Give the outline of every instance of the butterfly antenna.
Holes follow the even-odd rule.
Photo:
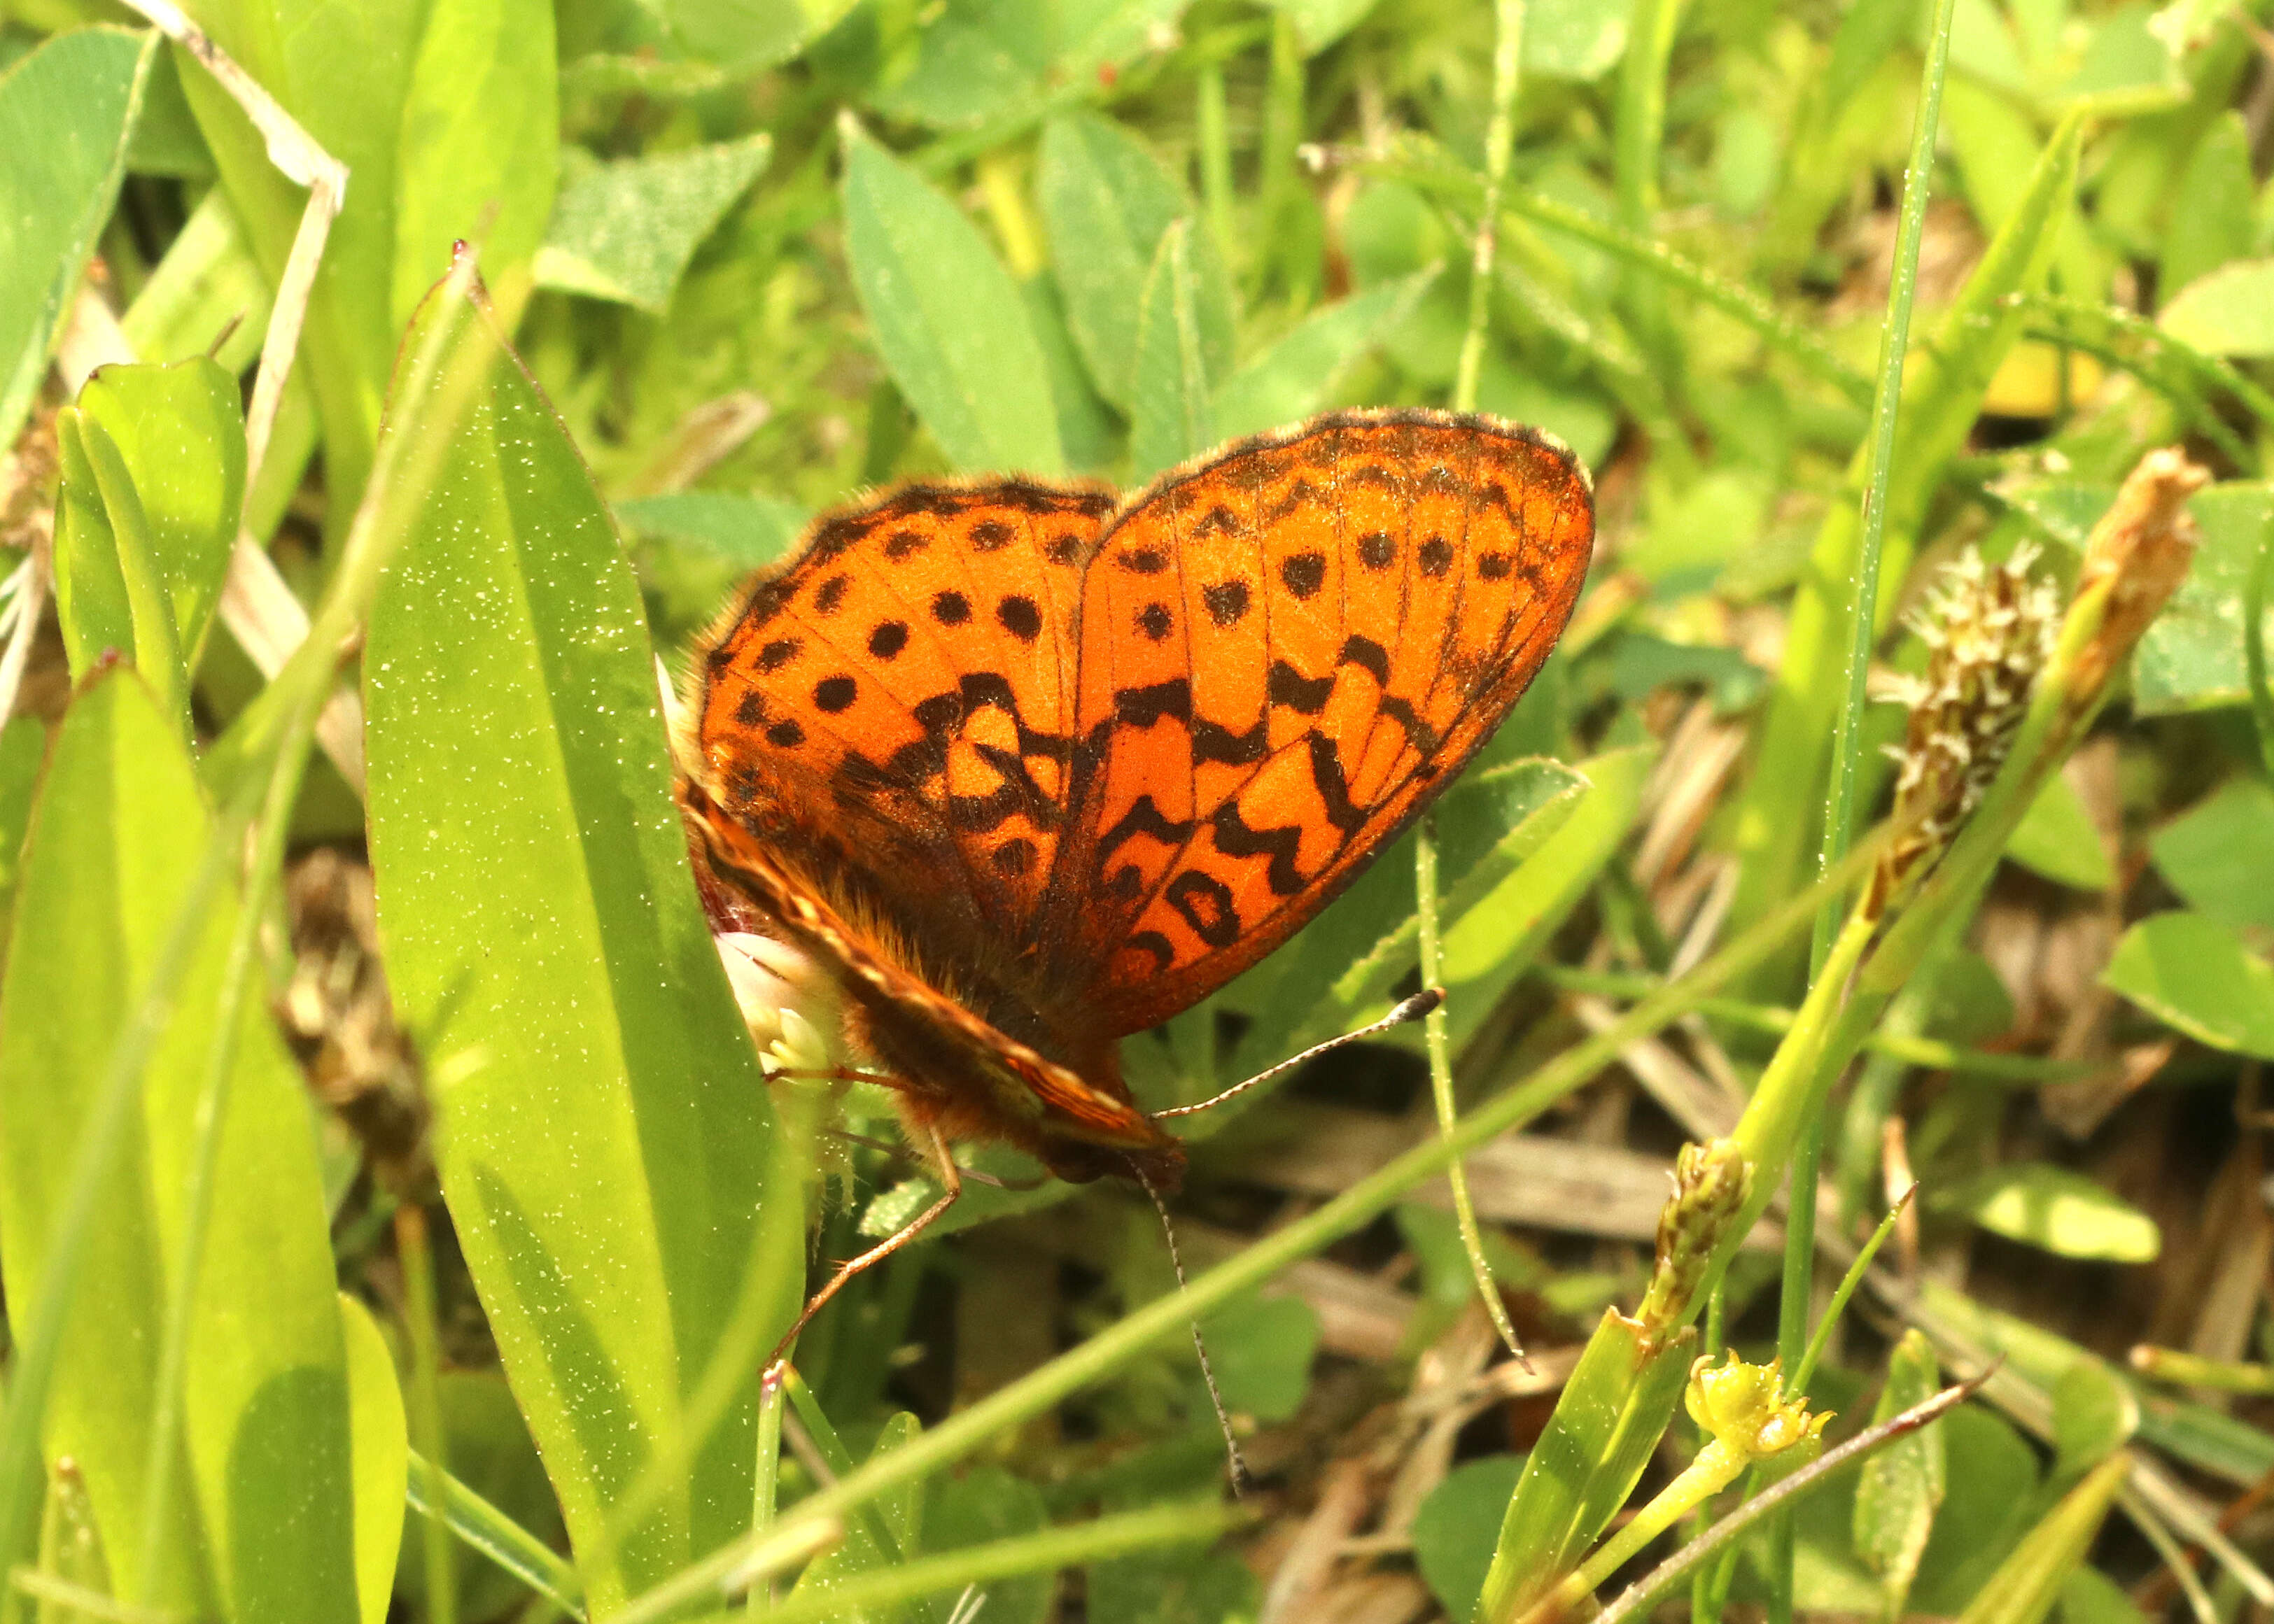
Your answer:
[[[1231,1481],[1235,1498],[1244,1493],[1253,1481],[1237,1443],[1232,1425],[1216,1380],[1196,1317],[1190,1320],[1193,1341],[1201,1374],[1225,1445]],[[1133,1157],[1130,1166],[1156,1208],[1164,1233],[1169,1255],[1180,1295],[1188,1292],[1188,1285],[1170,1213],[1159,1189]]]
[[[1235,1096],[1344,1044],[1367,1039],[1401,1025],[1421,1019],[1440,1005],[1445,997],[1442,989],[1430,988],[1404,999],[1382,1018],[1365,1026],[1327,1040],[1276,1064],[1206,1101],[1150,1113],[1154,1120],[1186,1116],[1213,1109]]]

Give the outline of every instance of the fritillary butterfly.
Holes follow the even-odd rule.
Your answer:
[[[840,985],[850,1041],[897,1089],[911,1137],[939,1154],[954,1195],[948,1139],[1006,1140],[1070,1181],[1118,1172],[1160,1189],[1181,1175],[1181,1145],[1131,1101],[1116,1043],[1194,1004],[1292,936],[1449,783],[1505,718],[1564,628],[1592,554],[1592,486],[1568,448],[1536,432],[1482,416],[1391,410],[1338,412],[1230,447],[1163,476],[1127,501],[1103,485],[1013,477],[907,485],[818,518],[794,560],[755,582],[705,643],[695,675],[681,793],[714,914],[757,912],[760,929],[801,949]]]

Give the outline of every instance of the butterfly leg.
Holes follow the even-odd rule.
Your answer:
[[[809,1299],[798,1318],[776,1347],[765,1367],[771,1372],[779,1365],[807,1324],[852,1278],[902,1249],[947,1211],[962,1193],[962,1179],[945,1138],[935,1125],[924,1124],[937,1173],[943,1184],[943,1195],[931,1206],[875,1246],[840,1265],[832,1278]]]

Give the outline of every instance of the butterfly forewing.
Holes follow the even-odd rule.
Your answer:
[[[1266,954],[1319,911],[1453,777],[1501,722],[1562,631],[1584,576],[1593,539],[1592,500],[1585,477],[1566,449],[1511,425],[1423,412],[1339,414],[1243,445],[1165,477],[1111,520],[1082,585],[1075,796],[1039,924],[1090,977],[1084,1004],[1116,1034],[1144,1029],[1197,1001]]]
[[[1074,714],[1081,571],[1113,497],[1103,488],[1006,480],[979,486],[911,485],[817,522],[802,554],[781,573],[759,583],[717,635],[700,674],[697,752],[725,809],[829,882],[891,902],[896,916],[983,929],[1008,943],[1027,932],[1064,823]]]

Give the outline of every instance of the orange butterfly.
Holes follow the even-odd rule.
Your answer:
[[[841,1269],[801,1316],[938,1216],[960,1191],[948,1140],[1007,1141],[1069,1181],[1120,1173],[1158,1191],[1181,1177],[1182,1146],[1133,1104],[1118,1067],[1118,1041],[1186,1010],[1269,952],[1312,918],[1449,783],[1506,717],[1562,633],[1588,568],[1593,530],[1591,482],[1568,448],[1536,432],[1486,417],[1409,410],[1339,412],[1231,447],[1163,476],[1126,502],[1104,485],[1016,478],[905,485],[818,518],[794,561],[755,581],[704,643],[693,680],[681,797],[712,917],[789,943],[827,972],[841,992],[848,1041],[897,1092],[907,1132],[937,1158],[945,1192],[925,1214]]]

